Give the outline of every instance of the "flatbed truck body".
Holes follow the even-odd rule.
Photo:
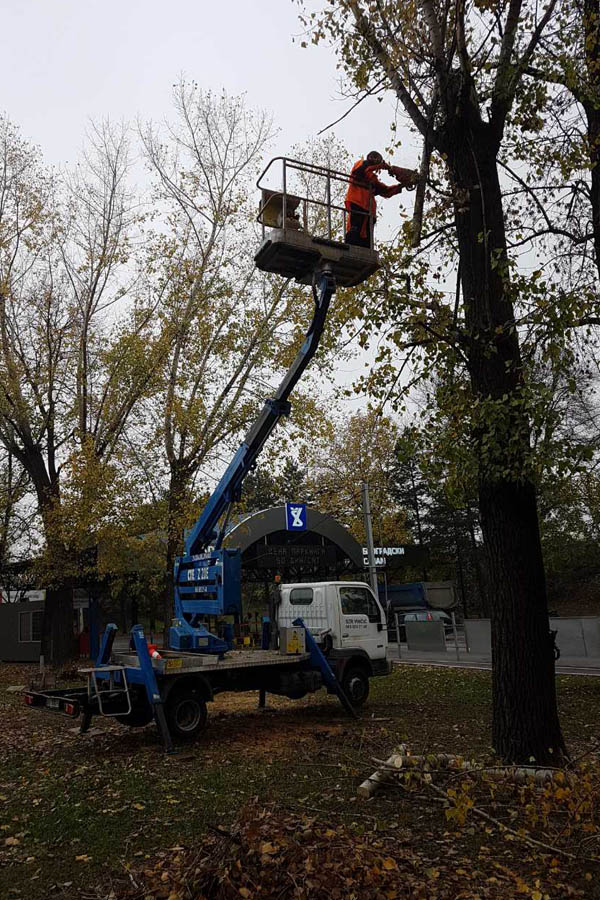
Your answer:
[[[112,652],[116,626],[107,626],[98,659],[93,667],[79,670],[87,679],[87,684],[68,689],[26,692],[25,701],[29,706],[61,713],[71,718],[81,717],[81,732],[87,731],[95,715],[113,716],[125,726],[140,727],[155,720],[167,751],[172,749],[174,740],[193,740],[204,729],[207,719],[206,705],[220,693],[258,691],[262,706],[268,693],[298,699],[325,687],[329,693],[336,694],[351,716],[367,700],[370,677],[389,674],[390,665],[386,657],[387,639],[383,611],[369,587],[364,583],[330,582],[326,583],[282,586],[275,614],[276,626],[298,631],[300,649],[290,652],[283,646],[274,649],[230,651],[220,656],[162,649],[152,656],[141,625],[131,629],[135,651]],[[309,621],[297,615],[301,609]]]

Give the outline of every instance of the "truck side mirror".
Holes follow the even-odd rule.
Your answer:
[[[381,632],[383,629],[383,624],[381,621],[377,623],[377,628],[378,632]]]

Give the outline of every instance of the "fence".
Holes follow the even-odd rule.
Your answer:
[[[444,652],[453,647],[448,642],[448,637],[451,637],[457,660],[460,659],[459,636],[459,631],[454,612],[451,612],[452,623],[448,625],[441,621],[411,621],[399,624],[398,613],[394,615],[398,657],[401,658],[401,633],[404,628],[406,639],[407,649],[411,651]]]
[[[563,657],[585,658],[587,657],[600,658],[600,617],[573,617],[559,618],[550,618],[550,629],[556,632],[556,644]],[[491,654],[491,631],[489,618],[477,620],[465,620],[464,624],[467,647],[470,653]]]
[[[459,627],[452,614],[453,622],[452,626],[445,626],[439,621],[408,622],[400,626],[396,615],[396,635],[400,635],[402,627],[406,634],[405,650],[418,652],[441,653],[454,650],[458,661],[463,656],[468,659],[470,655],[491,656],[491,625],[489,619],[468,619]],[[556,644],[563,658],[580,659],[588,658],[600,660],[600,617],[550,618],[550,629],[556,632]],[[398,642],[397,650],[400,659],[402,655],[402,642]],[[460,632],[464,632],[464,648],[459,637]],[[449,642],[450,635],[454,641]]]

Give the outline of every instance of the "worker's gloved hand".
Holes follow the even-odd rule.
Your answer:
[[[385,196],[389,198],[398,194],[404,189],[403,185],[398,184],[393,186],[388,187]]]

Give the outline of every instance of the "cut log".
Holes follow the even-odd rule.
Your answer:
[[[482,767],[474,762],[452,754],[410,755],[406,753],[406,748],[402,747],[385,761],[374,759],[380,767],[359,786],[357,795],[368,800],[383,785],[388,782],[403,769],[417,769],[429,771],[437,769],[444,769],[485,774],[486,778],[496,781],[506,781],[516,784],[534,783],[542,786],[553,780],[560,771],[565,784],[572,784],[575,777],[561,769],[543,768],[523,766],[517,767],[498,766]]]
[[[373,796],[380,787],[391,779],[397,772],[397,768],[393,763],[394,758],[402,758],[402,755],[406,753],[406,749],[405,745],[401,745],[398,752],[394,754],[375,772],[360,785],[356,795],[364,799],[368,799]]]

